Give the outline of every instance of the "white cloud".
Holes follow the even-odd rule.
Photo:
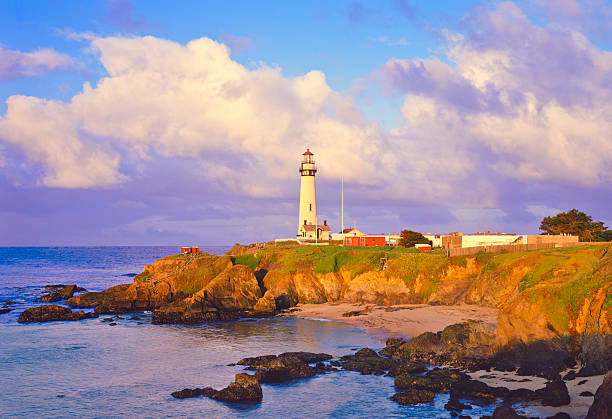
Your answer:
[[[23,52],[5,49],[0,44],[0,79],[9,79],[34,76],[40,75],[50,71],[73,69],[76,65],[74,60],[67,55],[58,52],[52,49],[41,49],[34,52]]]
[[[199,163],[201,176],[241,195],[257,197],[278,197],[293,193],[298,159],[306,146],[314,150],[322,178],[338,179],[344,174],[345,182],[364,185],[366,195],[391,197],[401,200],[433,200],[453,194],[452,183],[463,178],[466,165],[457,161],[458,151],[452,147],[445,151],[424,136],[409,138],[400,133],[387,134],[379,125],[366,120],[350,98],[331,90],[322,72],[313,71],[299,77],[285,78],[279,69],[264,66],[251,70],[232,60],[226,46],[206,38],[196,39],[185,45],[149,36],[128,38],[95,38],[90,42],[109,75],[93,86],[87,84],[68,104],[17,95],[9,99],[6,117],[0,124],[0,137],[24,150],[31,160],[45,167],[44,183],[49,186],[70,187],[108,186],[126,180],[119,164],[127,159],[138,164],[153,164],[155,156],[190,159]]]

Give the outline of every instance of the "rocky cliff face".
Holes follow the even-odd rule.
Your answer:
[[[482,254],[471,257],[447,258],[441,254],[417,254],[401,249],[388,250],[368,249],[355,250],[334,246],[327,248],[258,246],[234,249],[236,256],[217,256],[205,254],[169,256],[150,265],[130,284],[120,285],[99,293],[84,293],[67,301],[71,307],[96,307],[97,314],[143,310],[154,310],[154,321],[161,323],[176,322],[187,323],[234,318],[239,315],[260,316],[273,314],[276,310],[302,303],[346,302],[390,305],[407,303],[452,304],[468,303],[500,308],[495,341],[501,346],[515,341],[527,342],[539,339],[548,339],[568,333],[612,333],[612,253],[610,243],[601,245],[503,254]]]

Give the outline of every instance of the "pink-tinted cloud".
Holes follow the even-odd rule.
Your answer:
[[[58,52],[52,49],[40,49],[34,52],[22,52],[14,50],[5,49],[0,44],[0,79],[9,79],[38,76],[51,71],[65,70],[69,70],[76,67],[74,60],[67,55]]]
[[[379,72],[390,87],[405,96],[403,112],[408,123],[403,135],[413,136],[415,131],[436,133],[435,137],[444,143],[457,141],[478,161],[478,156],[487,156],[482,165],[508,177],[523,181],[550,182],[594,186],[612,184],[612,134],[612,53],[599,49],[578,32],[556,25],[536,26],[514,3],[501,3],[493,8],[477,7],[466,16],[463,23],[468,30],[464,33],[446,32],[446,62],[438,58],[390,59]]]

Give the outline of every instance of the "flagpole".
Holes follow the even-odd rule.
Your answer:
[[[344,225],[343,218],[344,220],[343,205],[344,201],[343,186],[343,175],[341,178],[341,232],[343,235],[344,231]]]

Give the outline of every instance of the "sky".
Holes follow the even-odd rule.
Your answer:
[[[128,0],[84,1],[4,1],[0,13],[0,246],[133,245],[225,245],[294,237],[298,226],[299,182],[298,166],[304,149],[310,148],[317,163],[318,220],[327,219],[334,232],[341,230],[340,184],[344,178],[344,227],[354,226],[367,233],[390,233],[408,229],[429,233],[489,231],[538,235],[541,218],[576,207],[612,228],[612,3],[600,0],[470,1],[389,1],[225,2]]]

